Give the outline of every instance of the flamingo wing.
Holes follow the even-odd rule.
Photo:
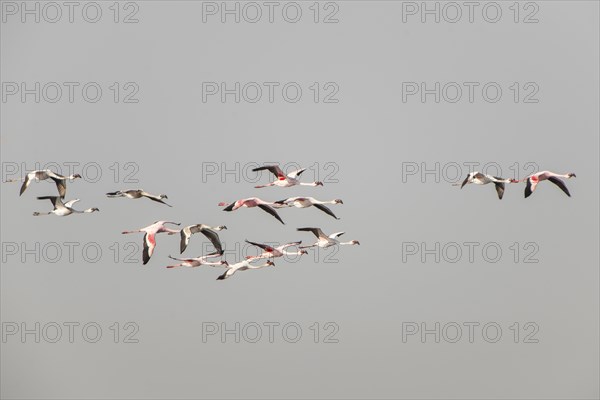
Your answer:
[[[50,200],[55,208],[62,206],[64,207],[64,205],[58,196],[41,196],[36,198],[39,200]]]
[[[52,176],[50,176],[51,178],[55,183],[59,194],[61,198],[64,198],[66,194],[66,178],[64,179],[56,178]]]
[[[287,175],[290,178],[295,179],[301,175],[306,169],[307,168],[302,168],[298,170],[292,172]]]
[[[255,168],[251,171],[256,172],[264,170],[268,170],[275,175],[278,179],[283,178],[285,179],[285,175],[284,173],[279,166],[273,165],[269,166],[266,166]]]
[[[71,208],[75,203],[80,201],[80,199],[74,199],[69,201],[63,204],[66,206],[64,207]]]
[[[494,182],[496,191],[500,200],[504,197],[503,196],[505,189],[505,184],[502,182]]]
[[[234,205],[235,207],[235,202],[234,202],[230,204],[225,208],[224,207],[223,211],[229,211],[227,212],[233,211]]]
[[[525,190],[525,198],[528,198],[534,191],[537,186],[538,182],[537,180],[533,181],[530,176],[528,179],[527,177],[527,182]]]
[[[343,235],[345,232],[341,231],[343,232],[339,232],[333,233],[332,234],[327,237],[333,239],[334,239]]]
[[[143,193],[142,196],[154,201],[157,202],[167,205],[167,206],[172,207],[171,205],[163,201],[160,197],[147,193]]]
[[[25,177],[25,178],[20,190],[20,196],[21,196],[30,184],[32,179],[28,173]]]
[[[297,231],[304,231],[311,232],[318,238],[322,236],[325,236],[323,232],[320,228],[316,228],[306,227],[304,228],[297,228]]]
[[[210,229],[205,228],[198,231],[202,232],[201,233],[209,239],[217,251],[215,254],[222,254],[223,252],[222,244],[218,235],[216,232]]]
[[[553,183],[561,189],[567,196],[571,197],[569,191],[564,182],[560,179],[556,177],[551,177],[553,176],[549,177],[548,176],[548,180]]]
[[[331,216],[336,219],[339,219],[329,208],[321,204],[314,204],[315,207],[320,210]]]
[[[268,205],[264,204],[258,204],[258,207],[262,209],[264,211],[270,214],[283,224],[285,224],[284,222],[279,215],[276,210]]]
[[[180,232],[180,254],[182,254],[188,246],[191,235],[192,234],[190,225],[187,227],[183,228]]]
[[[269,245],[257,243],[246,240],[247,243],[251,244],[260,248],[266,251],[267,252],[273,252],[275,249]]]
[[[471,175],[469,174],[462,183],[461,186],[461,190],[469,181],[469,179]]]
[[[155,245],[156,247],[155,234],[153,233],[146,233],[144,237],[143,244],[143,265],[147,264],[151,257],[154,251]]]

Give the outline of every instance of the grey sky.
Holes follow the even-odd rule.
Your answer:
[[[103,13],[99,23],[87,23],[76,10],[74,23],[20,22],[19,14],[3,16],[0,33],[3,96],[9,83],[58,82],[64,94],[56,103],[10,94],[1,104],[1,151],[3,180],[13,166],[73,162],[89,166],[87,179],[68,183],[67,199],[80,198],[77,208],[99,207],[101,212],[89,215],[33,217],[31,212],[50,210],[50,204],[34,197],[55,193],[52,183],[35,183],[19,198],[19,184],[1,184],[2,243],[1,316],[2,323],[95,322],[103,328],[103,339],[92,345],[77,335],[73,344],[64,337],[54,344],[13,335],[2,346],[1,396],[12,398],[598,398],[599,235],[598,154],[599,31],[597,2],[537,1],[536,23],[521,23],[535,9],[520,9],[519,23],[513,23],[512,2],[501,2],[502,20],[491,24],[476,13],[474,23],[420,22],[420,15],[403,17],[403,2],[336,1],[338,23],[321,23],[336,8],[320,9],[320,23],[313,23],[312,2],[299,2],[303,12],[300,22],[288,23],[276,12],[274,21],[221,23],[217,14],[202,21],[202,2],[141,1],[134,24],[114,23],[111,2],[100,2]],[[163,268],[178,251],[178,238],[161,235],[149,265],[123,262],[128,241],[141,244],[142,235],[120,235],[123,230],[142,228],[158,219],[229,226],[219,235],[229,249],[245,240],[312,243],[313,237],[294,228],[316,225],[328,233],[345,230],[344,240],[359,239],[362,246],[346,246],[333,255],[338,263],[314,262],[312,254],[296,263],[276,260],[276,268],[239,273],[224,282],[214,280],[223,271],[210,267],[174,271]],[[523,199],[524,183],[509,185],[501,202],[491,186],[457,188],[443,175],[459,164],[461,181],[468,172],[467,162],[498,163],[505,177],[513,177],[515,162],[523,179],[527,162],[558,173],[576,172],[578,178],[567,180],[571,199],[547,181],[541,184],[531,198]],[[255,182],[202,174],[215,165],[231,167],[272,161],[309,167],[317,163],[321,180],[334,171],[323,187],[253,189]],[[202,340],[203,323],[297,323],[303,330],[301,341],[288,344],[278,332],[273,342],[221,341],[217,335]],[[324,200],[343,198],[344,204],[330,207],[342,219],[336,220],[313,208],[280,210],[285,226],[257,208],[224,213],[216,203],[253,196],[274,200],[305,194]],[[99,263],[86,262],[78,249],[71,263],[65,254],[55,263],[6,254],[7,243],[45,246],[50,242],[96,243],[104,251]],[[456,264],[412,255],[402,262],[403,242],[429,246],[478,242],[474,263],[464,254]],[[211,95],[203,103],[202,82],[259,83],[264,97],[256,103]],[[403,103],[403,82],[456,83],[465,90],[457,103],[409,95]],[[408,322],[463,326],[463,337],[456,343],[415,335],[402,339]],[[167,193],[173,209],[147,200],[107,199],[105,192],[139,187],[153,193]],[[491,321],[502,327],[502,339],[492,344],[482,338],[480,328]],[[82,98],[81,87],[95,81],[102,89],[102,98],[94,104]],[[294,104],[285,100],[280,89],[291,81],[302,88],[302,98]],[[123,325],[130,320],[139,325],[138,344],[123,343]],[[504,251],[498,263],[485,261],[480,248],[494,242]],[[480,88],[492,81],[503,90],[497,103],[485,101]],[[439,163],[440,176],[401,175],[415,165],[433,169]],[[337,343],[323,343],[326,322],[338,324]],[[184,255],[199,256],[206,240],[197,234]],[[524,343],[526,322],[536,323],[538,343]],[[529,242],[536,244],[538,263],[523,263]],[[469,343],[464,322],[480,323],[473,343]],[[469,103],[465,82],[477,82],[474,101]],[[120,343],[114,344],[110,325],[121,323]],[[71,104],[63,82],[78,82]],[[270,104],[264,82],[278,82]],[[537,88],[538,103],[524,103],[525,96]],[[314,343],[311,325],[320,323],[319,343]],[[103,176],[94,184],[92,166],[98,164]],[[122,102],[137,86],[136,103]],[[336,103],[322,102],[337,86]],[[115,241],[121,250],[116,264],[111,249]],[[518,344],[510,327],[520,323]],[[123,182],[130,171],[140,183]],[[119,21],[135,9],[120,9]],[[114,81],[119,85],[119,102],[114,100]],[[314,82],[319,86],[318,102],[314,102]],[[514,82],[519,88],[518,102],[514,102]],[[517,263],[511,245],[520,248]],[[304,182],[316,178],[307,170]],[[227,254],[231,263],[242,256]],[[265,172],[259,182],[272,180]]]

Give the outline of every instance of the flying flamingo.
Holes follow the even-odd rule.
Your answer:
[[[118,197],[125,197],[131,199],[136,199],[140,198],[145,197],[149,199],[166,205],[170,207],[173,207],[162,200],[164,199],[168,199],[167,195],[163,194],[156,195],[145,192],[143,189],[134,189],[130,190],[123,191],[119,190],[120,191],[106,193],[107,197],[115,198]]]
[[[277,212],[273,207],[280,208],[286,207],[288,206],[279,204],[267,202],[255,197],[249,198],[238,200],[231,204],[222,202],[217,205],[222,206],[228,206],[222,210],[225,211],[234,211],[242,207],[252,208],[253,207],[258,207],[270,214],[278,220],[283,224],[285,224]]]
[[[216,280],[222,280],[226,279],[230,277],[238,271],[254,270],[269,266],[275,266],[275,263],[269,260],[264,264],[260,265],[252,265],[247,259],[232,265],[227,266],[226,272],[219,276]]]
[[[202,257],[190,258],[177,258],[170,256],[168,257],[174,260],[181,261],[181,263],[176,265],[170,265],[165,268],[190,267],[197,267],[203,265],[218,266],[223,265],[228,266],[227,261],[209,262],[205,260],[208,258],[212,258],[221,256],[224,253],[220,252],[215,252]]]
[[[159,233],[167,233],[170,235],[175,234],[181,232],[178,230],[176,230],[165,227],[165,224],[169,224],[180,225],[180,223],[171,222],[165,221],[157,221],[152,224],[146,227],[131,231],[123,231],[122,234],[128,234],[132,233],[145,232],[143,243],[143,265],[147,264],[151,257],[154,251],[156,244],[155,236]]]
[[[202,224],[197,224],[184,227],[180,232],[181,241],[180,242],[180,253],[183,253],[187,247],[187,246],[192,235],[199,232],[206,236],[211,242],[217,251],[217,252],[221,253],[223,252],[222,245],[220,239],[218,235],[215,231],[227,230],[227,227],[223,225],[215,227],[210,226]]]
[[[312,232],[316,236],[318,240],[313,244],[309,246],[300,246],[301,249],[313,247],[327,248],[332,246],[339,245],[360,245],[359,241],[353,240],[346,242],[340,242],[337,238],[346,232],[338,232],[328,235],[324,234],[320,228],[312,228],[308,227],[306,228],[297,228],[297,231],[305,231]]]
[[[81,200],[77,199],[74,199],[67,202],[63,203],[59,196],[43,196],[41,197],[37,197],[38,200],[50,200],[54,207],[52,211],[43,213],[44,212],[34,212],[33,215],[38,216],[53,214],[60,216],[66,216],[70,215],[74,213],[90,213],[100,211],[97,207],[89,208],[83,211],[76,210],[71,207],[77,202]]]
[[[329,201],[323,201],[317,200],[311,197],[293,197],[278,201],[274,203],[283,206],[293,206],[299,208],[306,208],[311,206],[315,206],[315,207],[336,219],[340,219],[324,204],[343,204],[343,201],[340,199],[336,199]]]
[[[529,197],[535,190],[539,182],[546,180],[548,180],[553,183],[561,189],[566,195],[570,197],[569,191],[565,184],[560,178],[569,179],[573,177],[576,177],[575,173],[559,174],[553,172],[547,171],[542,171],[531,175],[524,179],[527,183],[524,194],[525,198]]]
[[[257,243],[246,240],[246,242],[253,245],[263,249],[262,253],[256,256],[246,256],[246,259],[251,261],[252,260],[268,258],[272,258],[281,257],[285,255],[297,255],[308,254],[306,250],[301,249],[296,252],[290,252],[284,249],[292,246],[296,246],[302,243],[301,241],[288,243],[277,247],[274,247],[264,244]]]
[[[251,171],[255,172],[264,170],[268,170],[278,178],[274,181],[265,185],[254,186],[257,188],[261,188],[273,186],[284,187],[290,187],[298,185],[307,186],[323,186],[323,182],[317,181],[310,183],[306,183],[300,182],[299,177],[307,168],[304,168],[294,171],[286,175],[279,166],[273,165],[268,166],[264,166],[256,168]]]
[[[33,180],[40,181],[51,179],[55,182],[59,194],[61,198],[64,198],[66,194],[66,182],[68,179],[73,180],[77,178],[82,178],[81,174],[73,174],[67,177],[58,174],[49,169],[44,170],[35,170],[30,172],[26,174],[25,178],[17,179],[10,179],[5,182],[14,182],[23,181],[20,191],[20,195],[22,195],[31,183]]]
[[[494,183],[497,194],[499,199],[502,200],[505,189],[505,183],[518,183],[519,181],[515,179],[508,179],[496,177],[491,175],[485,174],[476,171],[468,174],[468,175],[461,185],[461,190],[465,185],[470,184],[485,185],[490,183]]]

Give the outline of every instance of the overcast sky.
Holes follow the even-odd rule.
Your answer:
[[[459,22],[449,23],[457,11],[440,6],[440,23],[421,11],[421,3],[342,1],[319,5],[317,17],[313,2],[298,2],[301,18],[294,24],[296,7],[278,3],[270,23],[266,5],[257,23],[255,10],[239,4],[240,24],[230,15],[221,23],[222,3],[143,1],[120,6],[117,16],[111,2],[98,2],[102,15],[94,24],[95,8],[74,7],[72,24],[66,5],[57,23],[56,10],[40,6],[40,23],[23,14],[21,3],[4,2],[0,33],[2,94],[0,136],[3,180],[18,177],[39,165],[73,166],[85,178],[68,183],[66,200],[80,198],[75,208],[99,207],[99,214],[33,217],[33,211],[51,211],[51,203],[35,198],[57,192],[52,183],[35,183],[19,198],[19,183],[1,184],[1,318],[3,325],[1,395],[12,398],[598,398],[599,84],[598,2],[539,1],[515,10],[510,2],[500,2],[500,19],[493,23],[495,9],[479,4],[468,21],[469,9],[463,5]],[[178,237],[159,235],[155,254],[145,267],[141,261],[142,234],[122,236],[121,231],[141,228],[161,219],[190,224],[227,225],[221,234],[230,264],[241,260],[243,241],[312,243],[315,238],[295,228],[314,225],[327,233],[346,231],[343,240],[359,240],[361,245],[309,254],[296,262],[278,259],[274,268],[239,273],[225,281],[217,281],[221,268],[164,269],[179,252]],[[567,182],[571,199],[549,182],[542,182],[531,198],[523,199],[524,183],[508,185],[502,202],[492,186],[452,186],[466,177],[473,162],[507,178],[521,178],[536,169],[578,174]],[[216,204],[254,196],[270,201],[306,195],[322,200],[342,199],[344,204],[331,206],[339,221],[315,209],[280,209],[285,226],[258,208],[226,213]],[[302,181],[324,180],[324,187],[253,188],[274,178],[265,173],[256,179],[250,168],[270,162],[307,168]],[[172,208],[147,200],[108,199],[105,192],[137,188],[167,195]],[[49,326],[37,344],[33,335],[9,334],[14,327],[34,329],[35,323],[61,325],[63,337],[52,344],[53,328]],[[234,336],[208,335],[208,330],[237,324],[248,327],[238,344]],[[203,236],[195,235],[184,255],[193,257],[212,250]],[[87,322],[102,327],[102,339],[88,344],[80,331]],[[280,329],[291,322],[302,329],[301,339],[290,344]],[[438,321],[440,337],[407,334],[423,327],[433,330]],[[72,344],[68,341],[68,322],[79,322]],[[123,341],[135,322],[137,344]],[[254,324],[261,326],[263,336],[252,344]],[[278,323],[271,344],[266,323]],[[503,329],[497,343],[489,343],[497,326]],[[463,335],[451,344],[457,324]],[[469,323],[478,323],[470,343]],[[120,335],[114,344],[115,321]],[[492,324],[485,337],[481,327]]]

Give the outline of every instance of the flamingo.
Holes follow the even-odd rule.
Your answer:
[[[336,199],[329,201],[323,201],[317,200],[311,197],[294,197],[278,201],[274,203],[283,206],[293,206],[299,208],[306,208],[311,206],[315,206],[315,207],[336,219],[340,219],[324,204],[343,204],[343,201],[340,199]]]
[[[120,191],[106,193],[106,196],[112,198],[121,197],[125,197],[131,199],[138,199],[144,197],[149,199],[166,205],[170,207],[173,207],[162,200],[164,199],[168,199],[167,195],[163,194],[156,195],[145,192],[143,189],[134,189],[130,190],[123,191],[119,190]]]
[[[470,184],[485,185],[490,183],[494,183],[497,194],[499,199],[502,200],[505,189],[505,183],[518,183],[519,181],[515,179],[508,179],[497,177],[488,174],[484,174],[476,171],[468,174],[468,175],[461,185],[461,190],[465,185]]]
[[[315,228],[307,227],[305,228],[297,228],[297,231],[303,231],[312,232],[317,238],[317,242],[309,246],[300,246],[301,249],[313,247],[327,248],[332,246],[339,245],[360,245],[359,241],[353,240],[346,242],[340,242],[337,238],[346,232],[338,232],[328,235],[324,234],[320,228]]]
[[[268,258],[272,258],[281,257],[285,255],[296,255],[309,254],[306,250],[301,249],[296,252],[290,252],[284,249],[293,246],[301,245],[302,241],[288,243],[277,247],[274,247],[264,244],[257,243],[246,240],[246,242],[253,245],[263,249],[262,253],[256,256],[246,256],[246,259],[251,261],[252,260]]]
[[[226,279],[230,277],[238,271],[254,270],[269,266],[275,266],[275,263],[269,260],[264,264],[260,265],[252,265],[247,259],[232,265],[227,266],[226,272],[219,276],[216,280],[222,280]]]
[[[310,183],[306,183],[300,182],[299,177],[307,168],[302,168],[298,170],[292,172],[286,175],[279,166],[272,165],[255,168],[251,171],[255,172],[264,170],[268,170],[278,178],[274,181],[265,185],[254,186],[257,188],[262,188],[271,186],[286,187],[290,187],[298,185],[307,186],[323,186],[323,182],[317,181]]]
[[[49,169],[43,170],[35,170],[30,172],[26,174],[25,178],[17,179],[10,179],[5,182],[14,182],[23,181],[20,191],[20,196],[24,193],[33,180],[40,181],[51,179],[55,182],[59,194],[61,198],[64,198],[66,194],[66,183],[67,179],[73,180],[77,178],[82,178],[81,174],[73,174],[67,177],[58,174]]]
[[[222,206],[228,206],[222,210],[225,211],[234,211],[242,207],[252,208],[253,207],[258,207],[270,214],[283,224],[285,224],[277,212],[273,207],[280,208],[287,207],[287,205],[283,205],[264,201],[264,200],[254,197],[249,198],[238,200],[231,204],[222,202],[217,205]]]
[[[226,266],[230,265],[225,261],[221,260],[217,262],[209,262],[205,260],[208,258],[212,258],[221,256],[224,253],[220,252],[215,252],[202,257],[190,258],[176,258],[169,255],[169,259],[170,258],[174,260],[181,261],[181,263],[176,265],[170,265],[165,268],[190,267],[197,267],[203,265],[218,266],[222,265]]]
[[[560,178],[569,179],[573,177],[577,177],[575,173],[559,174],[553,172],[547,171],[540,171],[524,179],[527,183],[524,194],[525,198],[529,197],[535,190],[539,182],[546,180],[548,180],[553,183],[561,189],[566,195],[570,197],[569,191],[565,184]]]
[[[171,222],[165,221],[157,221],[152,224],[144,228],[141,228],[137,230],[127,231],[123,231],[122,234],[128,234],[141,232],[145,232],[143,243],[143,265],[147,264],[151,257],[154,251],[156,244],[155,236],[159,233],[167,233],[170,235],[175,234],[180,232],[179,230],[175,230],[164,226],[167,224],[180,225],[180,223]]]
[[[223,253],[222,245],[220,239],[218,235],[215,231],[227,230],[227,227],[223,225],[215,227],[210,226],[202,224],[197,224],[184,227],[180,232],[181,241],[180,242],[180,253],[183,253],[187,247],[187,246],[192,235],[199,232],[206,236],[211,242],[217,251],[218,252]]]
[[[37,197],[38,200],[50,200],[54,207],[52,211],[43,213],[44,212],[34,212],[33,215],[38,216],[53,214],[59,216],[66,216],[70,215],[74,213],[90,213],[100,211],[97,207],[89,208],[83,211],[76,210],[71,207],[77,202],[81,199],[74,199],[64,203],[62,202],[61,197],[57,196],[43,196],[41,197]]]

